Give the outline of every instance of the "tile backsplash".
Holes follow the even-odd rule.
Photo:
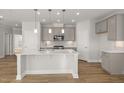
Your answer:
[[[47,41],[42,41],[41,43],[41,47],[53,47],[55,45],[63,45],[65,47],[76,47],[76,42],[74,41],[63,41],[59,42]]]

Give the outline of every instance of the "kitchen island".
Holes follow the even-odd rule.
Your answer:
[[[22,78],[28,74],[57,74],[68,73],[66,74],[71,73],[73,77],[74,78],[78,78],[78,53],[76,51],[69,49],[64,49],[60,50],[54,49],[46,49],[48,50],[43,49],[45,50],[34,52],[26,52],[18,53],[16,54],[17,58],[17,73],[16,80],[19,80],[24,79]]]

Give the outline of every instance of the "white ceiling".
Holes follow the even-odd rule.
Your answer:
[[[118,10],[112,9],[66,9],[65,16],[65,23],[70,24],[72,24],[72,20],[73,18],[76,22],[81,21],[87,19],[99,18],[100,17],[116,11]],[[14,26],[16,24],[21,24],[21,22],[26,21],[34,21],[34,10],[32,9],[0,9],[0,16],[3,16],[3,20],[1,22],[8,25]],[[41,9],[37,10],[40,12],[40,15],[38,15],[38,19],[41,23],[45,24],[49,23],[49,13],[47,9]],[[62,9],[52,9],[51,15],[51,19],[53,23],[57,22],[57,19],[60,19],[62,23]],[[81,13],[79,14],[81,15],[76,15],[77,12]],[[46,22],[41,21],[44,19],[46,19]],[[60,15],[57,15],[57,12],[60,12]]]

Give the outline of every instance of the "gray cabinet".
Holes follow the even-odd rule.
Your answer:
[[[107,28],[107,20],[102,20],[104,21],[101,21],[97,23],[96,23],[95,27],[96,25],[96,32],[97,34],[102,33],[104,33],[108,31]]]
[[[62,33],[61,32],[61,28],[57,27],[52,28],[52,31],[53,29],[52,34],[54,38],[54,35],[61,35]]]
[[[124,64],[124,60],[123,62],[124,58],[124,53],[116,53],[112,52],[114,53],[110,52],[102,52],[102,63],[101,64],[103,69],[110,73],[111,74],[124,74],[124,66],[123,68]]]
[[[110,17],[105,19],[105,20],[98,22],[97,22],[95,26],[96,26],[96,33],[101,33],[108,32],[108,40],[117,41],[124,41],[124,14],[118,14],[114,15]]]
[[[53,33],[49,33],[49,28],[43,28],[42,30],[43,34],[42,32],[42,37],[43,41],[52,41],[53,39]],[[53,31],[52,30],[52,32],[53,32]]]
[[[110,55],[107,53],[106,52],[102,52],[102,63],[101,64],[103,69],[104,69],[109,72],[110,70]]]
[[[124,41],[124,14],[118,14],[113,16],[112,16],[108,18],[108,40],[119,41]]]
[[[52,33],[49,33],[49,27],[42,27],[42,32],[41,36],[42,34],[42,39],[40,40],[47,41],[54,41],[53,37],[54,39],[54,35],[64,35],[64,41],[74,41],[75,39],[75,27],[64,27],[64,33],[61,32],[62,27],[51,27],[52,31]]]
[[[116,40],[116,16],[111,16],[113,17],[108,18],[108,40]]]
[[[65,27],[64,40],[67,41],[74,41],[75,39],[75,28],[73,27]]]

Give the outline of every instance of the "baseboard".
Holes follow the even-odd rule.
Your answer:
[[[24,78],[23,77],[27,74],[23,73],[21,75],[17,75],[16,78],[16,80],[20,80]]]
[[[25,74],[57,74],[68,73],[72,73],[72,71],[70,70],[39,70],[35,71],[25,71]]]
[[[93,59],[78,59],[81,60],[92,63],[101,63],[101,60]]]
[[[73,78],[79,78],[78,74],[72,74],[73,76]]]
[[[88,62],[96,63],[100,63],[99,60],[93,59],[88,59]]]

